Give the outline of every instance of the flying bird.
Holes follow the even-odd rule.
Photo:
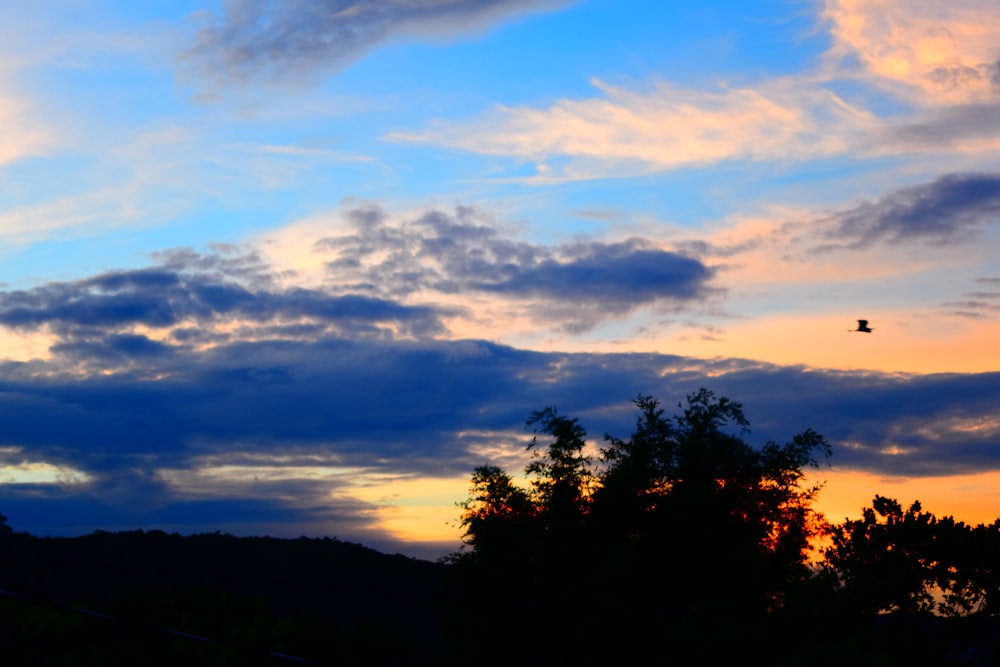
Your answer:
[[[859,319],[857,329],[849,330],[847,331],[852,332],[861,332],[870,333],[874,330],[868,327],[868,320],[863,319]]]

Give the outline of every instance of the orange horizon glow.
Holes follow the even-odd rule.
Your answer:
[[[991,524],[1000,517],[1000,471],[931,477],[906,477],[837,469],[824,469],[809,473],[806,484],[824,483],[812,507],[834,525],[861,518],[863,507],[870,507],[875,495],[894,498],[905,508],[919,500],[923,510],[941,518],[949,516],[968,525]],[[370,489],[369,499],[385,503],[380,512],[380,527],[399,541],[417,543],[454,543],[457,549],[461,542],[460,510],[455,503],[465,500],[469,479],[449,479],[447,486],[456,492],[454,502],[447,504],[434,504],[444,499],[440,491],[431,491],[421,480],[412,482],[421,488],[414,501],[398,507],[391,506],[391,497],[405,489],[388,486],[384,489]]]

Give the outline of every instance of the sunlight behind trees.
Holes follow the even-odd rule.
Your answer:
[[[822,477],[821,463],[833,453],[825,437],[808,428],[784,443],[749,444],[749,422],[740,404],[702,389],[688,396],[675,415],[669,416],[656,398],[640,395],[634,401],[638,414],[632,435],[625,439],[608,434],[598,457],[588,456],[584,426],[551,407],[533,413],[527,424],[536,433],[528,448],[534,455],[521,481],[497,465],[482,465],[472,474],[470,495],[461,506],[465,548],[449,558],[487,627],[506,628],[513,618],[527,617],[585,642],[589,630],[601,628],[607,638],[588,662],[641,656],[660,642],[669,643],[676,659],[695,659],[707,645],[734,656],[803,656],[814,651],[802,629],[810,623],[831,624],[862,643],[841,650],[846,657],[865,643],[885,640],[867,624],[887,613],[899,619],[996,616],[1000,607],[1000,521],[975,527],[924,511],[918,501],[906,509],[895,500],[878,495],[860,518],[833,525],[814,508]],[[538,657],[555,660],[567,657],[557,652]],[[781,648],[766,639],[782,636]]]

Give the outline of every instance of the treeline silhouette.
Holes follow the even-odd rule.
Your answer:
[[[484,465],[473,472],[469,497],[459,506],[465,546],[438,563],[387,555],[337,539],[239,538],[218,533],[188,536],[154,531],[103,532],[75,538],[44,538],[14,532],[0,514],[0,665],[506,665],[711,664],[794,665],[1000,665],[1000,521],[975,527],[876,495],[860,519],[833,524],[812,508],[820,486],[806,482],[806,472],[831,456],[830,444],[812,429],[756,448],[748,443],[749,424],[740,404],[701,389],[669,416],[656,398],[639,395],[634,431],[626,440],[606,434],[599,452],[588,453],[587,434],[579,422],[549,407],[532,414],[527,425],[535,431],[524,483],[497,466]]]
[[[476,469],[461,518],[466,547],[451,560],[470,591],[480,592],[482,620],[501,634],[519,632],[546,638],[546,643],[526,655],[540,664],[646,662],[657,664],[716,664],[727,659],[742,664],[1000,664],[1000,646],[994,639],[1000,605],[1000,522],[974,527],[922,511],[918,502],[905,512],[897,501],[877,496],[861,519],[834,526],[812,508],[819,486],[805,484],[805,472],[831,455],[830,445],[820,434],[808,429],[781,445],[770,442],[756,449],[744,440],[750,426],[740,404],[703,389],[689,396],[677,415],[668,416],[656,398],[638,396],[636,429],[627,440],[607,435],[598,456],[587,456],[586,432],[578,422],[549,407],[531,416],[533,458],[524,471],[529,484],[522,486],[504,469],[487,465]],[[494,662],[501,665],[513,657],[507,653]]]

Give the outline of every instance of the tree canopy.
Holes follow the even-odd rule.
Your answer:
[[[527,423],[537,432],[529,447],[535,456],[525,470],[528,486],[519,486],[507,472],[495,466],[477,467],[462,516],[467,551],[464,557],[509,586],[525,586],[574,599],[583,596],[610,609],[622,604],[656,607],[669,615],[703,607],[765,610],[779,600],[788,584],[805,575],[810,539],[827,529],[824,521],[811,507],[819,486],[804,486],[804,470],[831,453],[825,438],[808,429],[781,446],[770,441],[757,449],[744,440],[750,427],[740,404],[704,389],[687,397],[680,413],[669,418],[656,398],[640,395],[634,401],[638,414],[633,434],[625,440],[608,434],[597,458],[586,455],[586,430],[574,419],[563,417],[552,406],[533,414]],[[596,592],[589,582],[602,573],[614,573],[614,584]]]
[[[906,510],[896,499],[875,495],[871,506],[864,508],[860,519],[846,521],[834,530],[831,546],[825,552],[825,563],[837,579],[839,593],[850,610],[861,613],[901,612],[906,613],[935,613],[952,616],[969,615],[1000,616],[1000,518],[989,525],[970,526],[949,516],[938,518],[915,501]]]
[[[749,423],[741,404],[703,389],[688,396],[672,416],[651,395],[635,397],[636,422],[629,438],[605,435],[602,447],[595,447],[580,422],[549,407],[530,415],[532,460],[517,478],[494,464],[477,467],[461,516],[466,547],[452,560],[471,583],[477,627],[515,637],[523,622],[543,627],[552,644],[548,653],[532,655],[536,665],[573,660],[587,665],[646,660],[649,652],[666,650],[675,663],[705,662],[706,656],[797,665],[806,660],[830,664],[895,654],[905,664],[940,664],[961,645],[1000,659],[1000,644],[989,644],[993,625],[961,624],[1000,615],[1000,522],[972,527],[948,517],[937,518],[915,501],[908,507],[878,494],[858,519],[831,524],[813,508],[820,485],[807,481],[806,473],[832,454],[829,443],[810,428],[782,443],[748,443]],[[959,617],[946,634],[925,633],[930,627],[950,616]],[[817,627],[826,627],[827,641],[816,636]]]

